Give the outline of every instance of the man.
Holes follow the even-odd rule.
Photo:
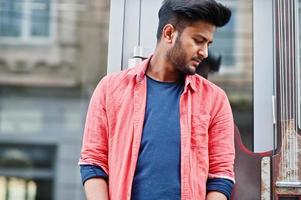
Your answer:
[[[81,172],[86,194],[88,200],[100,199],[123,200],[173,200],[177,199],[188,200],[224,200],[229,199],[234,180],[233,163],[234,163],[233,122],[232,113],[225,93],[218,87],[196,74],[196,68],[208,54],[208,47],[212,42],[216,28],[224,25],[229,21],[231,14],[230,10],[213,0],[164,0],[159,12],[159,25],[157,33],[157,45],[153,55],[135,67],[103,78],[95,90],[90,103],[87,116],[80,162]]]

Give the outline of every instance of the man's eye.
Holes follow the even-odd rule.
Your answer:
[[[195,43],[200,44],[201,44],[205,41],[201,40],[195,39]]]

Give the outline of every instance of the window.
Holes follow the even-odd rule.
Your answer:
[[[5,144],[1,144],[0,151],[0,200],[34,200],[36,199],[51,200],[53,192],[53,178],[55,161],[56,147],[48,145],[25,145]]]
[[[0,42],[4,37],[6,42],[9,39],[16,41],[24,41],[26,42],[35,40],[48,39],[51,37],[52,23],[51,17],[52,15],[51,0],[0,0]]]

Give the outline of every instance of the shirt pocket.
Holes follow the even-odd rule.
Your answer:
[[[191,146],[192,148],[196,148],[199,150],[204,148],[208,148],[208,130],[210,118],[210,115],[194,115],[193,113],[191,120]]]

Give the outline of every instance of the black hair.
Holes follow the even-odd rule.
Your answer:
[[[220,3],[218,3],[214,0],[164,0],[158,14],[159,19],[159,23],[157,31],[157,40],[159,41],[161,37],[163,29],[166,24],[172,24],[177,30],[181,32],[185,27],[191,23],[201,20],[212,24],[217,27],[221,27],[228,23],[230,19],[231,15],[231,10]]]

